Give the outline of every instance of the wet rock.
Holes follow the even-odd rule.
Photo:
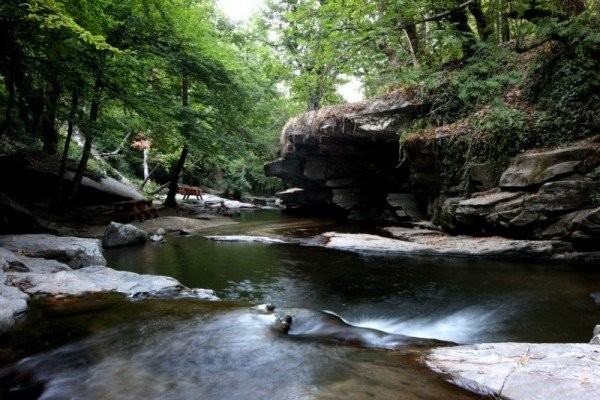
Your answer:
[[[10,235],[0,236],[0,246],[11,251],[30,257],[50,259],[56,260],[67,265],[72,268],[79,268],[91,265],[105,265],[106,261],[102,255],[99,241],[95,239],[91,239],[72,237],[62,237],[45,234],[24,234],[22,235]]]
[[[416,230],[398,227],[388,227],[383,230],[399,239],[367,234],[355,234],[328,232],[322,235],[325,242],[325,247],[354,252],[366,253],[411,254],[462,257],[479,257],[509,259],[551,259],[559,254],[572,251],[570,244],[560,241],[515,240],[499,237],[483,237],[453,236],[434,231],[426,235],[423,230]]]
[[[180,286],[167,287],[167,288],[149,292],[148,291],[138,292],[129,295],[130,298],[137,300],[152,298],[188,299],[195,299],[212,301],[216,301],[220,300],[212,289],[203,289],[199,288],[191,289],[186,288],[180,285]]]
[[[166,240],[163,235],[153,234],[148,239],[149,241],[157,243],[165,243],[166,241]]]
[[[253,309],[257,310],[262,312],[269,313],[273,312],[275,309],[276,308],[274,304],[270,303],[266,303],[264,304],[260,304],[253,307]]]
[[[123,224],[115,222],[111,222],[106,229],[102,241],[102,245],[106,248],[127,246],[128,245],[145,242],[147,240],[148,236],[147,232],[129,224]]]
[[[333,312],[298,308],[280,310],[275,313],[275,328],[287,335],[303,339],[317,340],[358,347],[396,349],[396,348],[441,345],[446,345],[451,343],[433,339],[426,339],[408,336],[353,324],[345,320]]]
[[[1,334],[9,330],[15,323],[17,318],[22,314],[26,312],[29,296],[16,288],[0,283],[0,334]],[[4,278],[0,272],[0,278],[4,282]]]
[[[219,242],[247,242],[270,243],[286,243],[283,240],[264,236],[235,235],[212,235],[208,236],[204,236],[208,239]]]
[[[600,152],[592,147],[575,147],[545,152],[534,153],[521,155],[517,157],[509,168],[505,170],[500,179],[500,187],[504,189],[515,190],[520,190],[537,186],[547,182],[575,175],[581,176],[586,173],[588,169],[597,164],[600,160]]]
[[[51,294],[73,295],[78,296],[88,293],[97,292],[117,292],[132,295],[141,292],[155,292],[167,289],[184,287],[176,280],[169,277],[149,275],[143,275],[125,271],[119,271],[103,266],[89,266],[76,270],[64,270],[53,273],[47,273],[35,271],[24,273],[13,273],[7,274],[7,282],[11,285],[30,295]]]
[[[426,364],[435,371],[444,374],[447,380],[459,386],[477,393],[502,398],[519,400],[532,399],[595,399],[600,397],[600,376],[597,372],[597,367],[600,362],[600,352],[595,344],[539,344],[517,343],[495,343],[441,348],[433,349],[426,359]]]

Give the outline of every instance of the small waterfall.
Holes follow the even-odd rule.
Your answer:
[[[469,307],[445,315],[411,318],[387,318],[367,317],[348,322],[356,326],[374,329],[393,334],[398,334],[415,337],[435,339],[460,343],[472,343],[484,339],[490,331],[496,330],[509,314],[498,309],[488,309],[477,307]]]

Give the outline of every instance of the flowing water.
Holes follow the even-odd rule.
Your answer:
[[[0,395],[16,398],[73,399],[405,399],[458,399],[479,398],[445,382],[422,366],[421,357],[428,347],[448,344],[414,338],[427,338],[458,343],[493,341],[588,342],[594,325],[600,322],[600,275],[595,266],[525,264],[476,260],[360,255],[314,247],[313,235],[321,229],[344,229],[323,221],[290,219],[276,213],[246,214],[239,224],[185,237],[169,236],[166,245],[153,244],[105,252],[110,267],[175,277],[188,287],[213,288],[224,302],[157,299],[133,301],[117,296],[101,295],[59,304],[43,300],[34,306],[28,317],[5,342],[12,352],[5,359],[21,360],[0,372]],[[231,235],[236,234],[267,235],[295,243],[285,244],[213,241],[203,238],[205,234]],[[293,317],[290,332],[283,333],[274,315],[253,309],[253,305],[270,302]]]

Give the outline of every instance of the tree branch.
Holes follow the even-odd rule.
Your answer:
[[[132,133],[132,131],[129,131],[121,143],[116,150],[115,150],[111,152],[101,153],[97,154],[102,157],[108,157],[116,155],[122,150],[125,144]]]
[[[398,26],[398,29],[403,29],[423,23],[432,21],[436,21],[447,17],[454,12],[468,7],[473,4],[473,0],[469,0],[452,9],[445,11],[430,17],[427,17],[418,21],[412,22],[402,25]]]

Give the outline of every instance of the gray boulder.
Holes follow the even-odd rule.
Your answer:
[[[115,222],[111,222],[106,229],[102,240],[102,244],[104,248],[120,247],[147,241],[148,236],[147,232],[129,224],[123,224]]]
[[[74,237],[62,237],[46,234],[24,234],[22,235],[8,235],[0,236],[0,246],[6,249],[24,256],[36,258],[52,259],[68,265],[70,267],[75,269],[91,265],[105,265],[106,261],[102,255],[99,240]]]
[[[590,342],[592,344],[600,344],[600,325],[596,325],[593,331],[593,336]]]
[[[499,185],[504,189],[508,189],[512,190],[516,189],[521,190],[526,188],[538,186],[549,181],[563,179],[581,179],[588,169],[597,164],[600,160],[600,151],[590,146],[586,147],[575,147],[544,152],[526,154],[516,157],[513,163],[501,176]]]

